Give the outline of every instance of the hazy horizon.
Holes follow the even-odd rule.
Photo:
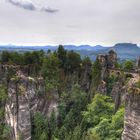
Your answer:
[[[39,45],[35,45],[29,44],[31,45],[26,44],[28,45],[20,44],[0,44],[0,47],[5,46],[10,46],[8,47],[12,46],[10,47],[14,46],[12,47],[16,46],[19,47],[17,46],[22,47],[28,47],[29,46],[30,47],[35,46],[33,47],[38,47],[53,46],[59,46],[60,45],[67,46],[71,45],[69,46],[77,46],[75,47],[82,46],[89,46],[94,47],[98,46],[107,47],[112,47],[116,45],[117,44],[136,44],[139,48],[140,46],[140,44],[132,43],[122,42],[124,43],[121,42],[116,43],[111,45],[95,44],[47,44],[41,45],[37,44]]]

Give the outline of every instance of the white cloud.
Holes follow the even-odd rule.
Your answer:
[[[38,0],[8,0],[6,1],[15,6],[17,6],[26,10],[30,10],[33,11],[37,10],[46,12],[50,13],[54,13],[58,12],[58,9],[53,9],[49,7],[44,6],[46,5],[46,1],[42,0],[44,1],[40,0],[36,1]]]

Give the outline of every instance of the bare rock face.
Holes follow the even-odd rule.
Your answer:
[[[140,79],[134,79],[130,80],[129,84],[127,85],[129,85],[126,90],[126,95],[125,99],[126,105],[124,121],[124,130],[122,136],[122,140],[140,140],[140,89],[136,87],[135,86],[135,82],[136,82]]]
[[[106,82],[102,80],[99,85],[97,89],[97,93],[98,92],[104,95],[107,95],[107,87]]]
[[[57,93],[58,92],[50,94],[52,95],[52,100],[48,100],[48,98],[46,94],[45,87],[43,79],[36,78],[36,79],[29,77],[21,77],[17,78],[13,78],[9,81],[8,88],[8,99],[5,106],[5,118],[6,122],[11,129],[11,139],[13,140],[17,140],[21,139],[26,140],[31,140],[31,120],[34,114],[38,111],[47,116],[48,115],[52,113],[50,112],[54,110],[57,111],[57,100],[58,96]]]
[[[114,83],[113,84],[113,86],[111,91],[111,95],[114,102],[114,106],[115,104],[114,109],[114,113],[116,113],[120,106],[120,105],[124,103],[125,99],[124,100],[125,96],[125,93],[124,95],[125,90],[125,86],[124,88],[125,82],[125,75],[119,74],[118,72],[115,74],[116,76],[117,81],[116,79]]]
[[[57,109],[59,97],[58,94],[59,90],[57,89],[51,90],[51,91],[46,89],[45,83],[43,79],[42,78],[32,77],[28,74],[22,69],[15,66],[1,66],[0,69],[0,81],[6,81],[6,83],[8,91],[8,98],[5,105],[5,121],[8,126],[9,126],[10,130],[11,139],[9,140],[20,140],[18,139],[27,140],[31,140],[32,119],[34,115],[36,112],[40,112],[44,115],[49,118],[50,117],[52,112],[54,111],[56,115],[58,115],[58,111]],[[89,91],[91,82],[91,65],[85,65],[85,66],[81,72],[77,71],[73,72],[74,73],[69,73],[63,77],[62,81],[66,81],[66,85],[67,89],[71,90],[72,86],[77,83],[82,86],[80,87],[87,92]],[[10,75],[9,75],[11,71],[15,72]],[[78,82],[81,81],[83,82]]]
[[[101,65],[102,70],[101,71],[101,79],[104,80],[106,75],[107,75],[106,72],[107,74],[107,69],[110,68],[115,68],[115,65],[117,61],[117,55],[115,51],[113,50],[111,50],[107,53],[109,54],[99,54],[97,57],[97,58],[99,61]]]
[[[113,87],[112,91],[111,92],[112,98],[115,104],[114,112],[116,113],[120,106],[123,100],[123,91],[124,93],[123,84],[120,82],[116,82],[114,86]]]
[[[92,78],[91,77],[92,69],[92,65],[91,64],[87,64],[83,66],[83,68],[80,73],[80,83],[79,84],[81,85],[81,89],[86,92],[89,92],[91,84]]]
[[[99,61],[102,69],[101,70],[101,79],[103,80],[106,72],[108,63],[107,60],[107,55],[103,54],[99,54],[97,57],[97,58]]]
[[[99,54],[97,57],[97,58],[99,61],[102,67],[105,68],[105,67],[108,68],[115,68],[115,65],[117,61],[117,55],[115,51],[113,50],[111,50],[107,53],[109,54]]]
[[[139,70],[140,68],[140,56],[137,61],[137,64],[136,65]]]
[[[99,61],[102,67],[107,67],[107,55],[103,54],[99,54],[97,57],[97,58]]]
[[[107,64],[109,68],[115,68],[115,65],[117,61],[117,55],[115,51],[114,50],[110,50],[108,55],[107,56]]]

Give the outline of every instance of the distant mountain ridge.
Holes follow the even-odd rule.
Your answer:
[[[95,46],[84,45],[76,47],[72,46],[73,47],[69,46],[64,47],[69,50],[71,50],[71,48],[76,51],[80,53],[84,58],[84,56],[88,56],[93,60],[94,60],[98,54],[106,54],[109,50],[113,49],[118,55],[119,58],[122,59],[137,59],[140,55],[140,47],[137,46],[137,44],[127,43],[118,43],[111,47],[107,47],[99,45]]]
[[[119,43],[113,46],[104,46],[98,45],[94,46],[86,45],[78,45],[80,46],[72,45],[64,45],[65,49],[69,50],[73,50],[80,53],[82,57],[88,56],[93,60],[95,59],[98,54],[102,54],[106,53],[110,50],[113,49],[117,53],[119,58],[122,59],[136,59],[139,55],[140,57],[140,48],[137,44],[127,43]],[[22,52],[29,51],[36,51],[41,50],[48,51],[49,49],[53,51],[54,51],[59,47],[57,46],[50,46],[52,45],[44,46],[23,46],[7,45],[2,45],[4,46],[0,46],[0,51],[6,50],[11,51],[18,51]]]
[[[117,44],[113,47],[116,52],[117,52],[119,57],[123,59],[128,58],[132,58],[132,59],[137,57],[140,56],[140,49],[137,45],[137,44],[124,43],[122,44]]]

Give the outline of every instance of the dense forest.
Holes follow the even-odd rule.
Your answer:
[[[102,79],[102,66],[97,58],[95,62],[93,62],[87,57],[81,59],[80,55],[73,51],[69,51],[65,50],[63,46],[60,45],[57,51],[51,52],[50,50],[46,53],[43,51],[27,52],[23,53],[3,51],[1,55],[1,65],[9,65],[22,68],[27,67],[26,72],[28,76],[37,77],[43,77],[48,98],[48,94],[52,94],[51,91],[55,89],[58,91],[58,101],[57,112],[52,111],[50,116],[48,117],[39,111],[34,114],[31,121],[32,121],[31,131],[32,135],[32,140],[120,140],[123,131],[124,121],[124,102],[120,103],[120,105],[116,107],[116,105],[112,96],[112,90],[115,84],[121,80],[121,83],[126,84],[131,77],[128,74],[126,79],[122,79],[123,75],[123,71],[128,70],[133,70],[135,66],[132,61],[125,61],[124,64],[115,63],[115,68],[122,70],[121,77],[114,73],[108,74]],[[5,111],[3,106],[7,99],[7,88],[5,83],[1,83],[0,94],[0,103],[1,107],[0,112],[0,140],[10,140],[9,128],[3,121]],[[89,67],[88,76],[90,84],[87,88],[81,84],[81,78],[82,72],[87,70]],[[103,79],[107,84],[107,90],[106,94],[101,93],[98,87],[102,81]],[[67,80],[68,76],[71,77],[71,75],[78,77],[74,82]],[[15,77],[15,73],[9,73],[9,77],[11,78]],[[24,140],[20,134],[19,136],[19,140]],[[140,87],[140,81],[136,86]]]

